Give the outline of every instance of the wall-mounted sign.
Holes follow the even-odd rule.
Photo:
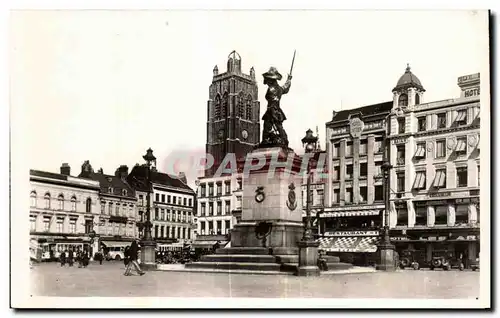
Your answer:
[[[408,142],[408,138],[404,137],[400,138],[396,138],[392,140],[392,144],[397,145],[402,144],[406,144]]]
[[[362,120],[358,118],[352,118],[350,121],[350,135],[354,138],[358,138],[360,137],[364,127],[364,124]]]
[[[477,73],[468,75],[462,76],[461,75],[458,79],[458,83],[460,84],[468,82],[476,81],[476,80],[480,79],[480,73]]]
[[[327,236],[373,236],[378,236],[380,232],[376,231],[335,231],[333,232],[325,232],[324,235]]]
[[[438,192],[436,193],[430,193],[429,196],[432,197],[447,197],[451,196],[451,192]]]
[[[474,88],[465,90],[464,93],[464,97],[468,97],[479,96],[480,94],[480,88],[478,87],[479,88]]]
[[[383,122],[381,121],[376,121],[378,122],[373,122],[365,123],[364,128],[364,130],[368,130],[382,128],[383,126]]]
[[[400,236],[402,237],[390,237],[390,240],[393,241],[409,241],[409,238],[405,236]]]
[[[427,237],[420,237],[419,240],[424,241],[443,241],[447,240],[447,236],[429,236]]]

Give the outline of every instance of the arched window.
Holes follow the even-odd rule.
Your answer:
[[[252,120],[252,116],[253,110],[252,104],[253,104],[251,95],[249,95],[247,96],[246,105],[246,114],[245,118],[248,120]]]
[[[415,103],[416,105],[420,104],[420,95],[417,93],[415,96]]]
[[[225,92],[222,101],[221,114],[222,118],[226,118],[228,115],[228,105],[229,97],[227,92]]]
[[[403,106],[407,106],[408,104],[408,96],[405,94],[401,94],[399,97],[398,104],[400,107]]]
[[[32,191],[30,195],[30,206],[32,207],[36,207],[36,191]]]
[[[64,198],[63,194],[60,194],[58,197],[58,209],[60,210],[64,210]]]
[[[122,195],[125,196],[127,196],[127,190],[125,189],[122,190]]]
[[[73,195],[71,199],[71,209],[72,211],[76,211],[76,196]]]
[[[46,209],[50,209],[50,204],[51,198],[50,193],[47,192],[44,196],[45,206]]]
[[[217,119],[215,120],[220,119],[221,115],[221,99],[219,94],[218,94],[215,99],[214,114],[214,118]]]
[[[240,92],[238,98],[238,117],[243,118],[245,118],[245,106],[244,97],[242,92]]]
[[[91,206],[92,202],[91,198],[87,198],[86,203],[86,211],[87,213],[91,213]]]

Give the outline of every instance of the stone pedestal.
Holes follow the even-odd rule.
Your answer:
[[[396,269],[395,250],[395,246],[391,244],[385,244],[383,243],[378,246],[378,250],[380,254],[380,257],[379,264],[375,265],[377,270],[390,271],[395,271]]]
[[[302,161],[292,150],[280,148],[263,148],[255,150],[247,156],[246,166],[243,179],[243,189],[241,221],[235,225],[231,233],[231,247],[263,247],[272,249],[274,254],[277,251],[288,254],[297,249],[297,242],[301,239],[303,231],[302,214],[302,193],[301,188],[303,176],[301,175]],[[255,230],[259,222],[266,222],[271,224],[271,230],[265,238],[257,237]],[[247,169],[252,161],[254,169]]]
[[[147,271],[156,270],[157,267],[156,262],[156,242],[154,241],[141,241],[141,262],[140,266],[142,270]]]
[[[318,252],[319,242],[313,241],[298,241],[299,253],[299,264],[296,275],[299,276],[320,276],[320,271],[317,265],[318,257]]]

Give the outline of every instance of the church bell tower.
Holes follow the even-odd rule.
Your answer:
[[[254,68],[250,68],[250,74],[244,74],[241,70],[241,56],[234,50],[228,57],[226,73],[220,73],[216,65],[213,70],[213,79],[209,89],[209,99],[207,105],[207,133],[206,152],[214,157],[214,164],[211,169],[205,171],[205,176],[212,176],[217,170],[227,153],[234,153],[237,158],[241,158],[251,151],[260,141],[260,104],[258,100],[258,90]]]

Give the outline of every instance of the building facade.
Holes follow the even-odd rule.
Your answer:
[[[97,231],[100,246],[105,252],[111,248],[120,248],[130,245],[134,238],[138,238],[137,223],[138,218],[137,207],[137,200],[134,189],[128,184],[126,180],[128,172],[128,166],[122,165],[116,170],[114,175],[110,175],[104,174],[101,168],[95,173],[89,161],[85,161],[82,166],[79,177],[93,180],[98,182],[100,186],[99,198],[100,208],[100,216]]]
[[[99,198],[99,182],[70,176],[70,168],[67,164],[63,164],[60,173],[54,173],[36,170],[30,170],[30,184],[31,188],[30,199],[30,236],[31,246],[35,246],[42,251],[41,259],[46,260],[58,258],[61,252],[71,249],[86,248],[93,256],[98,249],[97,241],[92,240],[91,233],[96,231],[100,213]]]
[[[150,177],[152,190],[150,193],[150,209],[152,226],[152,235],[157,243],[160,250],[174,248],[180,248],[185,244],[191,244],[194,239],[194,231],[196,227],[194,215],[195,205],[195,193],[181,178],[173,177],[167,174],[159,172],[154,165],[151,169]],[[143,165],[136,165],[127,177],[127,182],[135,189],[138,202],[138,214],[141,222],[145,222],[147,202],[148,185],[147,180],[148,168]]]
[[[428,262],[434,254],[447,253],[470,260],[475,260],[479,252],[479,222],[480,128],[480,73],[460,77],[457,79],[462,94],[457,98],[427,103],[423,103],[424,91],[420,82],[408,68],[394,89],[393,109],[401,110],[399,115],[391,116],[390,144],[391,174],[392,191],[390,217],[391,235],[398,250],[410,250],[420,252]]]
[[[198,195],[197,199],[198,203],[197,226],[197,241],[195,245],[198,247],[209,247],[219,241],[227,243],[229,240],[229,232],[237,221],[238,210],[241,214],[242,186],[242,179],[239,173],[234,174],[217,177],[200,178],[198,181]]]
[[[217,65],[213,71],[213,79],[209,89],[209,99],[207,105],[207,132],[206,153],[211,155],[214,159],[214,165],[204,173],[206,177],[212,176],[228,153],[235,154],[236,158],[244,157],[260,141],[260,104],[258,100],[258,88],[253,67],[250,70],[250,74],[243,74],[241,68],[241,58],[237,52],[233,51],[228,57],[226,73],[219,73]]]
[[[327,158],[326,163],[328,172],[325,184],[325,205],[324,212],[319,215],[319,225],[323,248],[332,253],[341,253],[346,257],[346,261],[357,263],[374,262],[384,204],[383,199],[383,183],[381,171],[383,160],[383,141],[385,133],[384,122],[392,107],[392,102],[385,102],[353,109],[335,112],[331,121],[326,124],[327,139],[326,146]]]

